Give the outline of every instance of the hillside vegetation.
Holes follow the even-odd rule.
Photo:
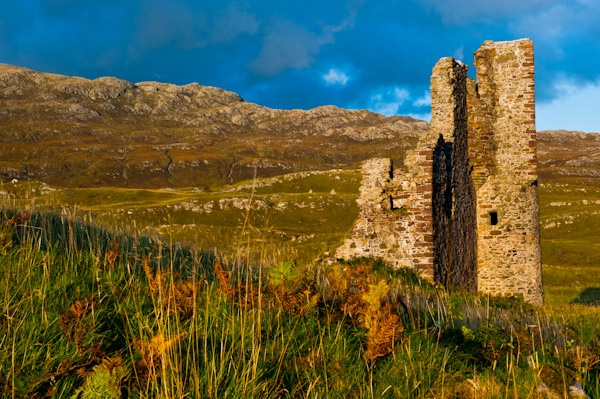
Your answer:
[[[388,156],[401,159],[406,149],[414,145],[419,134],[427,130],[429,124],[407,117],[387,117],[366,111],[349,111],[333,107],[321,107],[310,111],[296,110],[291,111],[275,110],[246,102],[234,93],[193,83],[183,86],[150,82],[132,83],[114,78],[101,78],[94,80],[41,73],[22,68],[0,64],[0,176],[3,180],[30,179],[67,187],[94,187],[109,186],[139,188],[194,187],[207,189],[257,177],[268,177],[296,171],[357,167],[360,161],[375,156]]]
[[[358,213],[356,202],[361,173],[354,170],[334,170],[318,172],[302,172],[265,179],[258,179],[224,187],[210,192],[194,189],[177,189],[155,190],[108,188],[59,188],[33,182],[5,183],[2,187],[6,201],[17,207],[54,210],[81,217],[107,228],[116,228],[136,234],[140,233],[184,243],[209,251],[218,250],[219,254],[227,258],[243,257],[256,259],[266,251],[276,257],[285,257],[301,262],[311,261],[325,252],[333,251],[351,228]]]
[[[600,397],[600,312],[599,234],[600,210],[600,134],[556,131],[538,133],[539,180],[545,307],[537,310],[517,300],[442,291],[406,270],[393,270],[371,258],[343,264],[330,257],[356,220],[360,161],[376,156],[392,157],[398,164],[428,126],[425,121],[324,107],[308,111],[273,110],[243,101],[237,94],[195,84],[177,86],[152,82],[132,83],[112,78],[89,80],[42,73],[0,64],[0,280],[3,288],[0,298],[0,396],[20,398],[281,397],[522,398],[572,397],[582,389],[592,397]]]
[[[438,289],[407,271],[395,271],[369,259],[348,263],[320,263],[309,267],[283,262],[269,268],[244,262],[224,264],[212,255],[141,237],[135,238],[49,214],[2,213],[0,257],[2,290],[0,300],[4,316],[0,325],[0,389],[4,397],[117,398],[127,397],[272,398],[291,397],[388,398],[530,398],[556,397],[583,390],[596,397],[599,393],[600,348],[578,332],[517,300],[481,297]]]
[[[77,391],[83,399],[100,390],[105,397],[172,397],[295,397],[540,398],[566,394],[577,380],[593,398],[600,394],[598,378],[600,318],[596,308],[600,302],[594,226],[600,189],[566,183],[540,184],[546,306],[543,310],[530,308],[521,302],[440,290],[410,274],[366,259],[352,264],[313,260],[337,245],[355,220],[358,172],[340,171],[301,173],[240,183],[211,193],[194,190],[62,189],[29,182],[4,183],[4,206],[27,210],[21,214],[6,210],[2,218],[1,275],[4,280],[4,347],[0,378],[8,397],[70,397]],[[182,241],[200,243],[207,238],[197,231],[212,231],[211,245],[180,246]],[[55,210],[47,215],[35,209]]]

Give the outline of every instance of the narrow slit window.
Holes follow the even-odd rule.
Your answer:
[[[497,225],[498,223],[498,216],[497,212],[490,212],[490,221],[491,225]]]

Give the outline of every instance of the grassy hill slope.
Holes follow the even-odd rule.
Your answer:
[[[340,398],[458,398],[528,398],[561,397],[578,386],[594,397],[600,394],[598,346],[583,335],[522,302],[443,291],[405,271],[394,271],[377,262],[361,260],[348,264],[320,264],[309,267],[297,267],[285,262],[270,268],[244,263],[223,264],[208,254],[193,251],[181,258],[181,248],[152,243],[53,215],[1,213],[0,242],[0,301],[4,315],[0,324],[0,394],[5,397],[27,398],[220,397],[269,398],[323,397]]]
[[[360,161],[375,156],[393,157],[397,163],[428,127],[426,122],[327,107],[306,111],[278,111],[245,102],[235,94],[194,84],[179,87],[153,82],[131,83],[108,77],[90,81],[0,65],[0,202],[3,207],[0,231],[0,278],[3,288],[0,300],[0,394],[9,397],[96,397],[121,397],[126,390],[130,397],[375,397],[549,397],[566,394],[576,378],[593,397],[600,397],[598,348],[600,288],[598,224],[600,217],[600,135],[577,132],[540,132],[538,138],[542,243],[546,307],[538,311],[514,301],[443,292],[411,275],[368,261],[346,264],[320,262],[344,239],[356,217]],[[36,211],[51,211],[53,216],[43,216]]]

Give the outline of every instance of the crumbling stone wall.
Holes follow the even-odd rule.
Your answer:
[[[369,256],[382,258],[397,267],[411,267],[420,271],[423,277],[433,281],[433,243],[431,207],[431,173],[425,175],[424,171],[432,169],[423,169],[423,174],[417,175],[394,169],[391,159],[378,158],[366,161],[362,166],[363,180],[358,201],[359,209],[359,216],[353,228],[352,236],[336,252],[336,257],[345,258]],[[423,166],[415,164],[414,171]],[[424,155],[423,160],[427,162]]]
[[[390,159],[374,159],[363,164],[363,181],[359,201],[360,213],[351,235],[336,252],[337,257],[375,256],[383,258],[397,266],[412,267],[420,271],[423,277],[447,287],[459,287],[499,295],[522,295],[528,302],[542,304],[541,261],[539,239],[533,67],[533,45],[529,39],[510,42],[485,42],[475,54],[477,84],[467,77],[467,66],[451,58],[443,58],[434,67],[431,80],[432,118],[429,133],[422,137],[414,151],[408,154],[402,167],[395,170]]]
[[[433,202],[435,254],[435,263],[434,272],[436,282],[448,287],[458,287],[475,290],[477,281],[476,258],[476,248],[475,195],[471,179],[468,153],[467,108],[467,67],[451,58],[443,58],[434,66],[431,82],[432,102],[432,119],[430,127],[430,135],[439,139],[434,149],[434,189]]]

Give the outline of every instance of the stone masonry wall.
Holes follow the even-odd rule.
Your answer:
[[[533,69],[533,46],[529,39],[510,42],[485,42],[475,54],[477,84],[467,77],[467,67],[451,58],[443,58],[434,67],[431,80],[432,118],[429,133],[422,137],[414,151],[408,153],[403,166],[395,170],[390,159],[372,159],[363,164],[363,179],[359,201],[360,213],[351,235],[337,251],[336,256],[342,258],[365,256],[381,257],[397,267],[411,267],[420,271],[423,277],[447,287],[460,287],[500,295],[522,295],[528,302],[542,304],[541,261],[539,239],[539,209],[537,195],[537,182]]]
[[[384,259],[396,267],[410,267],[419,270],[424,278],[433,280],[433,241],[431,217],[431,209],[426,204],[431,202],[431,190],[426,191],[428,183],[408,173],[398,170],[394,171],[391,160],[378,158],[366,161],[362,166],[363,180],[358,201],[360,211],[351,235],[336,252],[336,257],[347,259],[364,256],[370,256]]]
[[[447,287],[458,287],[474,290],[477,282],[476,259],[476,244],[475,195],[471,178],[468,152],[467,105],[467,67],[451,58],[442,58],[433,69],[431,81],[432,105],[432,118],[430,128],[430,135],[439,137],[437,143],[433,146],[434,169],[433,200],[435,277],[435,281]]]
[[[486,156],[473,159],[474,170],[479,170],[481,178],[477,193],[477,214],[478,236],[477,260],[478,266],[478,289],[486,293],[508,295],[522,294],[527,301],[538,304],[542,304],[541,256],[539,226],[539,210],[537,186],[537,175],[533,44],[529,39],[509,42],[485,42],[475,54],[477,89],[471,103],[480,108],[468,109],[473,114],[481,113],[488,119],[488,123],[475,125],[472,133],[480,143],[492,143],[481,152]]]

